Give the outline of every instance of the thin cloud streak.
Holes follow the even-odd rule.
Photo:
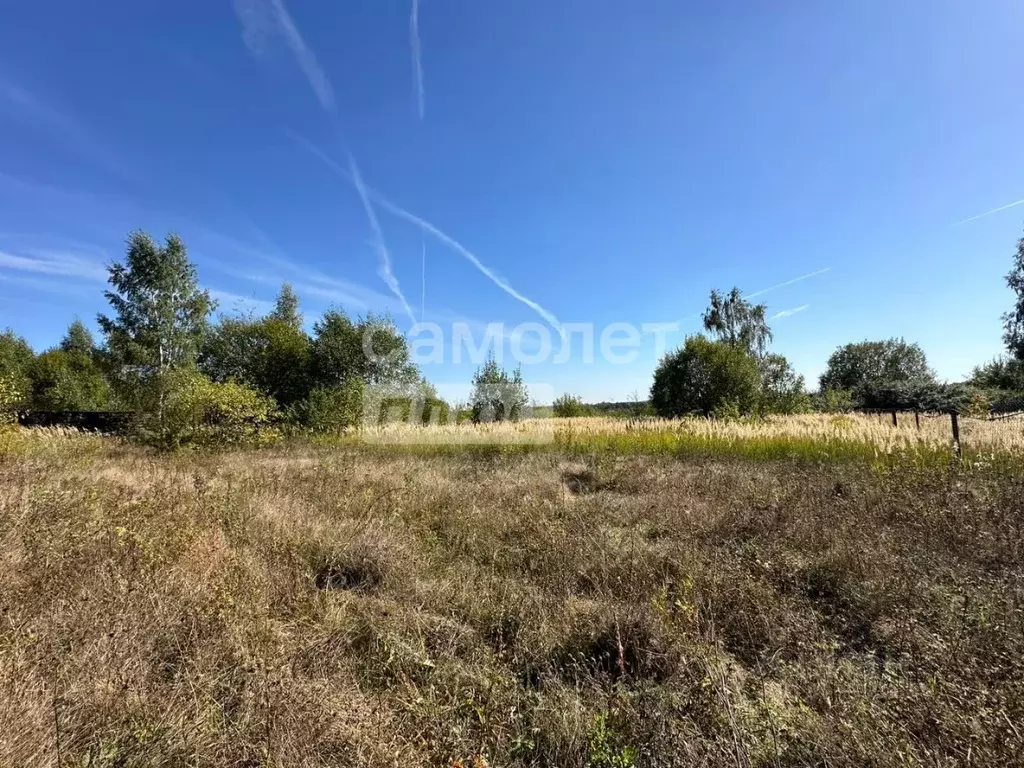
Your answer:
[[[796,307],[780,311],[771,316],[770,320],[774,320],[789,317],[804,311],[809,308],[810,304],[806,304]]]
[[[409,23],[409,31],[413,65],[413,72],[416,91],[419,120],[423,121],[425,114],[425,96],[424,75],[422,63],[422,51],[419,30],[419,0],[412,0],[412,4]]]
[[[1018,206],[1024,205],[1024,199],[1022,199],[991,210],[962,220],[955,223],[954,226],[960,226],[989,216]]]
[[[79,120],[63,112],[35,94],[0,75],[0,102],[8,102],[12,113],[18,113],[20,118],[37,129],[42,129],[60,144],[62,149],[68,148],[98,167],[128,183],[144,189],[149,189],[148,181],[118,154],[96,138]]]
[[[243,38],[253,56],[261,56],[263,39],[276,32],[282,35],[305,76],[318,101],[344,142],[333,88],[329,79],[319,65],[313,52],[306,43],[282,0],[235,0],[235,10],[243,28]],[[380,261],[378,274],[403,306],[412,323],[416,322],[413,312],[401,289],[393,270],[391,256],[384,239],[382,230],[368,195],[352,151],[348,149],[349,171],[345,176],[354,186],[361,199],[366,216],[374,236],[374,247]]]
[[[280,35],[293,55],[323,109],[332,114],[336,114],[336,101],[331,83],[319,65],[315,56],[304,40],[282,0],[235,0],[234,9],[243,29],[243,40],[252,54],[258,58],[263,54],[265,40],[275,35]]]
[[[102,265],[69,254],[41,253],[34,257],[18,255],[0,251],[0,269],[34,273],[69,278],[79,278],[97,281],[106,281],[107,273]]]
[[[395,215],[416,225],[442,242],[471,262],[476,268],[509,295],[532,309],[561,334],[565,334],[560,322],[555,315],[536,302],[515,290],[508,282],[496,274],[463,245],[429,222],[391,202],[375,191],[370,190],[371,197],[382,207]]]
[[[414,224],[424,232],[430,234],[454,251],[465,258],[508,295],[532,309],[563,336],[564,331],[560,322],[555,315],[536,302],[515,290],[509,283],[480,261],[478,257],[453,238],[429,222],[400,207],[372,188],[366,187],[366,191],[370,199],[389,212]],[[289,132],[290,137],[325,163],[330,169],[346,178],[350,178],[348,172],[321,149],[301,136],[293,132]]]
[[[374,246],[378,254],[380,262],[378,269],[378,274],[396,297],[401,302],[413,325],[417,323],[412,309],[401,290],[399,283],[392,270],[390,255],[385,242],[382,230],[354,157],[349,153],[349,173],[350,179],[361,199],[366,215],[374,234]]]
[[[829,272],[832,267],[827,267],[792,279],[776,285],[750,293],[744,294],[744,298],[750,299],[767,293],[811,278]]]

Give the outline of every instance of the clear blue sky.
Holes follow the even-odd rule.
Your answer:
[[[264,307],[284,278],[295,283],[310,321],[332,302],[353,311],[388,310],[404,328],[411,324],[393,289],[397,285],[418,317],[424,295],[421,244],[426,242],[426,319],[545,323],[535,309],[504,291],[501,282],[563,322],[636,323],[686,319],[674,342],[695,328],[711,287],[758,291],[819,273],[760,295],[773,313],[800,310],[774,320],[775,344],[813,384],[832,349],[845,342],[901,335],[922,345],[941,377],[956,379],[1001,350],[999,316],[1012,302],[1003,280],[1024,222],[1024,204],[960,223],[1024,198],[1023,4],[1016,0],[983,2],[868,0],[854,3],[525,0],[514,3],[421,0],[416,16],[423,88],[420,108],[409,0],[114,0],[92,3],[39,0],[8,5],[0,32],[0,326],[14,326],[39,350],[56,342],[75,313],[92,324],[103,303],[103,263],[120,257],[128,230],[179,231],[223,310]],[[633,365],[527,365],[525,376],[596,400],[647,390],[655,361],[648,346]],[[368,187],[464,244],[497,278],[491,279],[461,254],[372,199],[395,279],[383,280],[377,238],[355,187],[302,142],[306,140],[346,169],[350,150]],[[472,367],[444,365],[425,369],[436,382],[466,382]]]

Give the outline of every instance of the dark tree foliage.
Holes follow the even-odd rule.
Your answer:
[[[207,336],[202,346],[199,361],[200,369],[213,380],[219,382],[235,380],[274,398],[281,407],[286,407],[308,396],[311,389],[311,341],[301,329],[270,316],[260,319],[223,317]]]
[[[791,414],[807,411],[810,407],[810,399],[805,389],[803,376],[796,373],[786,358],[780,354],[768,354],[758,359],[758,367],[760,375],[760,395],[759,412],[766,414]]]
[[[400,387],[415,384],[419,379],[419,373],[411,362],[407,341],[389,318],[369,314],[354,321],[340,310],[329,310],[314,324],[314,336],[312,344],[312,370],[315,383],[322,387],[338,386],[353,378],[359,378],[371,386]]]
[[[1004,332],[1003,339],[1010,354],[1017,360],[1024,361],[1024,237],[1018,241],[1013,266],[1006,276],[1007,285],[1015,293],[1015,305],[1013,309],[1003,315]]]
[[[29,401],[31,408],[38,410],[69,411],[99,411],[108,409],[111,402],[110,387],[101,369],[91,356],[76,346],[68,350],[60,347],[43,353],[36,358],[31,365]]]
[[[929,368],[924,351],[916,344],[910,344],[901,338],[893,338],[883,341],[852,343],[838,348],[829,358],[826,371],[820,378],[820,389],[848,390],[855,391],[870,385],[889,383],[922,381],[933,382],[936,374]]]
[[[1002,357],[980,366],[975,367],[970,378],[970,383],[976,386],[989,389],[1017,391],[1024,391],[1024,360]]]
[[[478,369],[473,378],[470,400],[471,418],[475,423],[511,420],[516,421],[522,417],[529,401],[529,395],[521,374],[521,369],[517,368],[510,374],[501,368],[492,356]]]
[[[759,394],[760,374],[755,360],[742,346],[712,341],[701,335],[688,337],[681,348],[663,358],[656,369],[651,392],[651,403],[657,415],[669,418],[691,415],[708,416],[729,413],[752,413],[757,407]]]
[[[878,382],[867,385],[860,391],[860,398],[863,408],[868,409],[927,412],[961,413],[970,405],[972,393],[969,387],[957,384],[950,385],[920,380],[900,382]]]

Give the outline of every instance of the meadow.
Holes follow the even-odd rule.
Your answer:
[[[560,420],[480,427],[384,428],[328,441],[290,440],[261,450],[165,455],[116,439],[51,430],[0,433],[0,766],[586,766],[1015,765],[1024,746],[1024,439],[1021,424],[963,421],[964,459],[952,453],[946,419],[899,426],[868,416],[802,416],[756,422]]]

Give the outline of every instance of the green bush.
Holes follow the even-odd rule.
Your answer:
[[[83,352],[54,349],[41,354],[34,360],[29,368],[31,408],[42,410],[67,411],[90,411],[105,410],[110,406],[111,394],[110,386],[91,356]]]
[[[361,379],[352,379],[336,387],[321,387],[314,389],[306,400],[295,405],[288,413],[288,420],[295,425],[315,433],[330,434],[340,434],[363,423],[365,386]]]
[[[15,408],[21,403],[22,396],[16,385],[14,375],[0,375],[0,428],[15,422],[16,418]]]
[[[717,414],[744,415],[753,412],[759,403],[760,374],[756,360],[741,347],[721,342],[712,342],[700,334],[686,339],[683,347],[665,356],[656,370],[651,391],[651,403],[658,416],[671,418],[694,414],[708,416]]]
[[[215,383],[195,370],[173,370],[155,376],[147,387],[143,397],[144,406],[139,420],[138,435],[142,441],[169,450],[187,447],[208,447],[258,445],[272,441],[278,436],[271,423],[276,414],[274,400],[236,382]]]
[[[564,418],[574,418],[589,415],[589,410],[580,397],[573,395],[567,393],[556,399],[553,404],[552,410],[555,417]]]
[[[845,413],[852,412],[855,407],[853,391],[846,389],[826,388],[811,395],[811,406],[816,411],[824,413]]]

